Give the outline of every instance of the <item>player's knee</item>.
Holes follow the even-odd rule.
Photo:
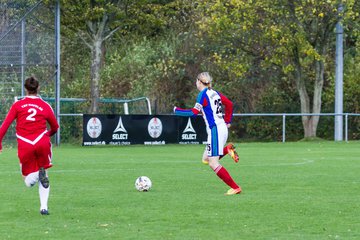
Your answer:
[[[219,165],[219,159],[215,157],[209,157],[208,160],[210,168],[212,168],[214,171]]]
[[[24,178],[24,182],[27,187],[31,187],[35,185],[38,181],[38,173],[36,172],[34,173],[32,173],[28,175]]]
[[[27,187],[33,187],[36,183],[37,182],[31,181],[27,181],[25,180],[24,182]]]

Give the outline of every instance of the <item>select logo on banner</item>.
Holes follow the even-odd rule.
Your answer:
[[[124,126],[122,120],[122,119],[120,116],[119,119],[116,129],[113,132],[112,139],[115,140],[126,140],[128,139],[128,135],[127,131]]]
[[[113,132],[111,137],[112,139],[113,140],[109,142],[109,144],[114,145],[130,145],[131,143],[132,142],[128,141],[129,136],[127,131],[123,124],[122,117],[120,116],[116,127]]]
[[[103,131],[102,123],[99,118],[95,117],[91,117],[87,122],[86,126],[86,130],[87,134],[90,138],[89,141],[84,142],[83,144],[86,145],[104,145],[106,144],[105,141],[101,140],[101,138],[99,138]],[[85,135],[85,130],[84,133]]]
[[[154,117],[152,118],[151,118],[148,124],[148,134],[149,134],[151,138],[156,139],[160,137],[163,131],[163,126],[162,122],[159,118],[155,117]],[[165,144],[165,141],[163,140],[161,140],[156,141],[144,141],[144,144],[147,145],[160,145]]]
[[[151,137],[155,139],[159,137],[162,133],[163,127],[161,120],[158,118],[155,117],[151,119],[148,124],[148,132]]]
[[[191,120],[192,119],[188,118],[188,121],[186,126],[181,136],[181,140],[195,140],[197,139],[197,135],[195,130],[194,129],[192,125]]]
[[[195,130],[196,129],[200,128],[196,125],[195,129],[191,120],[191,118],[188,118],[187,121],[185,128],[184,127],[179,137],[179,143],[182,144],[199,144],[200,142],[201,141],[197,138],[199,137]],[[184,126],[183,124],[182,126]]]
[[[156,145],[160,145],[172,143],[189,144],[200,144],[207,140],[206,127],[204,121],[200,116],[198,117],[186,118],[170,115],[128,115],[106,114],[83,114],[83,146],[103,145],[107,144],[112,145],[128,145],[133,144]]]
[[[179,118],[179,133],[178,138],[179,144],[202,144],[206,143],[207,136],[206,131],[206,127],[203,119],[199,116],[195,118],[191,117],[187,118]]]
[[[89,136],[89,137],[94,138],[98,138],[100,135],[102,131],[102,124],[98,117],[93,117],[91,118],[90,118],[87,124],[87,132]]]

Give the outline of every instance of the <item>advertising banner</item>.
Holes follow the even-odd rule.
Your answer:
[[[178,121],[178,138],[177,143],[182,144],[206,144],[207,137],[206,128],[205,122],[201,116],[196,116],[198,117],[177,117]]]
[[[124,145],[137,144],[154,145],[174,143],[185,144],[205,144],[207,137],[205,123],[201,116],[189,118],[181,117],[170,115],[108,115],[98,114],[94,115],[90,114],[84,114],[83,119],[83,146],[98,145]]]

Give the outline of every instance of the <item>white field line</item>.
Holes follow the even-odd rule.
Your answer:
[[[104,172],[125,171],[135,171],[139,169],[133,168],[117,168],[95,169],[65,169],[67,170],[61,169],[55,169],[51,168],[49,171],[49,174],[58,173],[69,173],[90,172]],[[239,165],[239,167],[255,167],[284,166],[298,166],[315,163],[314,162],[314,160],[303,159],[303,161],[301,162],[289,163],[267,164],[255,165],[257,164],[241,164],[241,158],[240,161],[237,165]],[[17,174],[21,174],[20,171],[2,171],[1,170],[0,175]],[[171,161],[173,162],[180,163],[178,162],[185,163],[189,163],[198,165],[202,164],[201,162],[197,163],[198,162],[180,161]],[[165,162],[170,163],[169,160]],[[166,161],[157,161],[160,162],[164,162]]]
[[[242,166],[251,167],[261,167],[278,166],[299,166],[304,165],[311,164],[315,162],[314,160],[305,159],[304,158],[302,162],[286,163],[282,163],[266,164],[239,164]],[[241,162],[241,158],[239,162],[239,163]]]

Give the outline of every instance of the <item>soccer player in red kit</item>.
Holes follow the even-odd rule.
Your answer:
[[[18,154],[21,170],[26,187],[32,187],[39,181],[40,213],[43,215],[48,215],[48,202],[50,187],[46,169],[50,168],[52,165],[51,159],[52,155],[50,137],[57,132],[59,126],[51,106],[37,95],[39,88],[39,81],[34,77],[30,77],[25,80],[26,97],[14,103],[8,113],[0,128],[0,153],[2,150],[2,140],[12,122],[16,119],[16,134],[18,146]],[[47,123],[49,123],[50,129],[47,129]]]

